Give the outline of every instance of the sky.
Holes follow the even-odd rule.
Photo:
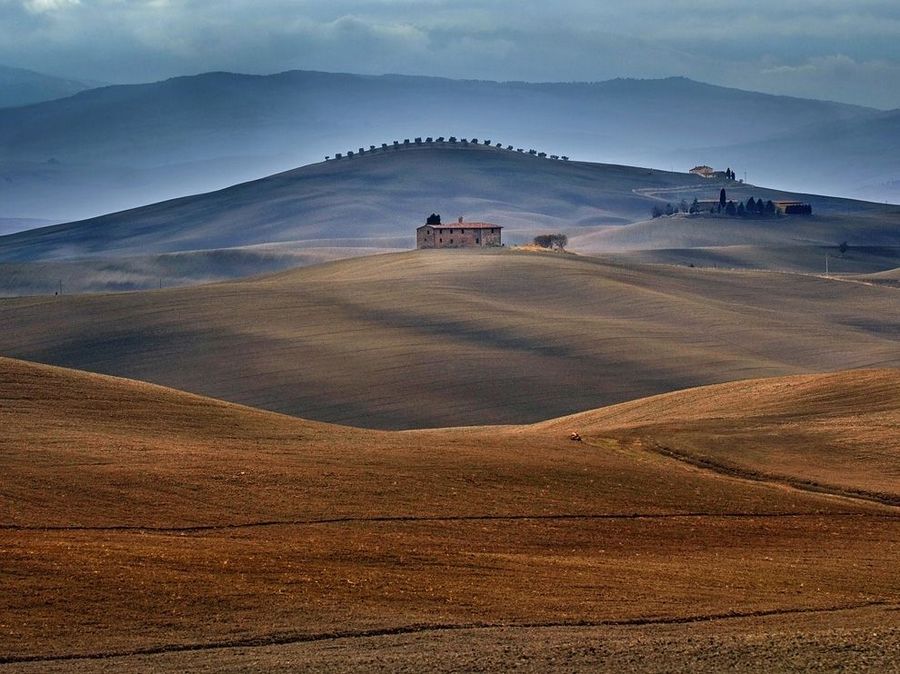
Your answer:
[[[396,73],[474,79],[541,81],[598,81],[619,77],[657,78],[676,75],[738,88],[856,103],[887,109],[900,108],[900,0],[577,0],[0,0],[0,63],[76,79],[113,83],[143,82],[215,70],[262,74],[298,69],[371,74]]]

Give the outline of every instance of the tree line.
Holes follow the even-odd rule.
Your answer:
[[[728,199],[726,191],[723,187],[720,192],[718,204],[709,208],[708,213],[713,214],[742,217],[773,217],[778,215],[778,210],[773,201],[769,200],[757,199],[751,196],[744,202],[740,201],[736,203]],[[696,214],[707,212],[695,197],[690,205],[683,199],[680,203],[675,205],[668,203],[663,207],[656,205],[652,206],[651,214],[654,219],[665,215],[673,215],[679,213]]]
[[[392,149],[396,150],[405,147],[435,144],[445,144],[480,145],[499,149],[503,149],[540,158],[547,158],[555,160],[569,161],[569,157],[564,155],[549,154],[535,149],[515,148],[511,145],[505,146],[501,143],[494,143],[491,139],[465,138],[458,139],[454,136],[446,138],[442,136],[437,138],[429,137],[425,138],[417,137],[412,140],[408,139],[392,141],[392,144],[382,143],[379,147],[371,144],[368,149],[361,147],[356,151],[348,151],[344,153],[336,153],[333,158],[339,160],[345,157],[350,158],[359,155]],[[331,155],[325,155],[325,161],[333,160]]]

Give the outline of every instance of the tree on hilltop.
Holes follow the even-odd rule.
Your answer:
[[[535,236],[533,240],[534,245],[542,248],[551,249],[564,250],[568,242],[567,235],[560,233],[554,234],[545,234]]]

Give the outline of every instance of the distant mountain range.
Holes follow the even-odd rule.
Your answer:
[[[24,69],[0,66],[0,108],[22,106],[67,97],[96,85],[57,77]]]
[[[0,111],[0,216],[72,220],[192,193],[208,191],[315,161],[327,155],[407,138],[448,136],[475,138],[587,160],[685,170],[702,162],[749,172],[754,182],[785,188],[887,199],[895,192],[900,171],[895,155],[882,150],[898,140],[893,121],[898,115],[850,105],[740,91],[679,78],[555,84],[506,83],[397,76],[367,76],[294,71],[268,76],[211,73],[148,84],[96,88],[63,99]]]

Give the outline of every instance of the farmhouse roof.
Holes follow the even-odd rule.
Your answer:
[[[496,224],[481,222],[465,222],[461,223],[457,222],[453,222],[449,223],[444,223],[437,225],[422,225],[417,228],[418,229],[429,227],[440,230],[441,229],[502,229],[502,226]]]

